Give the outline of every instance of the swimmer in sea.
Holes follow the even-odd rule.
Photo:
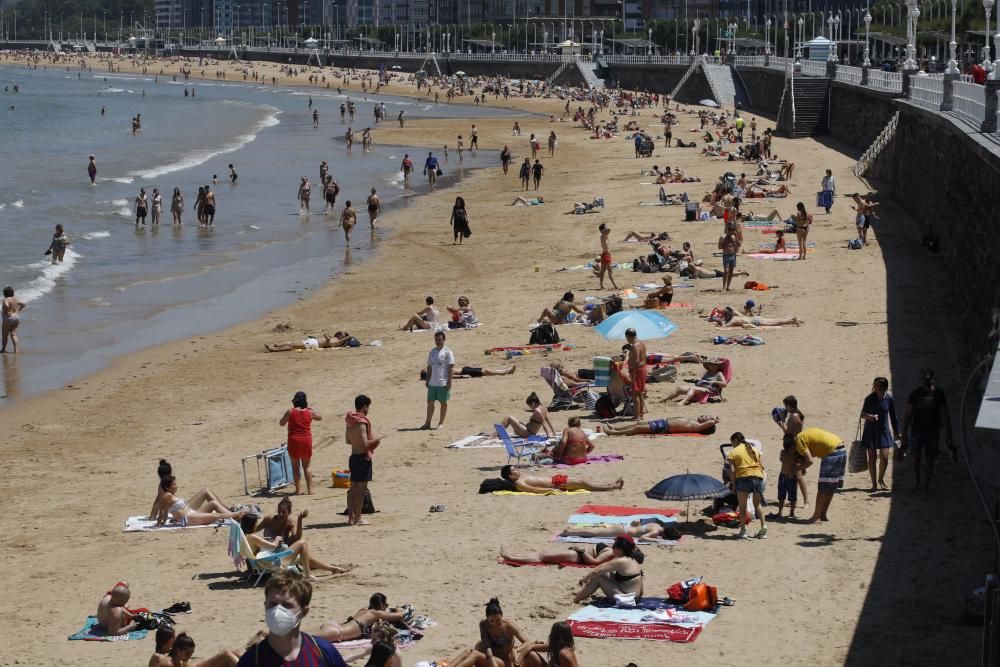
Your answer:
[[[94,185],[96,184],[96,179],[97,169],[94,155],[89,155],[88,173],[91,184]]]
[[[344,230],[346,242],[349,244],[352,231],[357,222],[357,212],[352,208],[350,199],[345,202],[345,208],[341,215],[341,225]]]

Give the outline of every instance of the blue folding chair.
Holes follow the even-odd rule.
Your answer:
[[[504,427],[499,424],[494,424],[496,431],[505,448],[508,455],[507,464],[510,464],[511,459],[516,459],[516,465],[519,465],[520,458],[525,455],[530,455],[542,449],[549,440],[548,436],[540,436],[536,435],[525,438],[518,438],[516,443],[512,439]]]

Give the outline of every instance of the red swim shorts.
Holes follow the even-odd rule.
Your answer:
[[[601,254],[600,260],[602,266],[610,267],[612,261],[612,257],[609,251]]]
[[[551,483],[555,488],[562,489],[567,485],[568,481],[568,476],[564,474],[558,474],[551,477]]]
[[[631,372],[631,387],[634,395],[641,392],[645,391],[647,380],[647,373],[646,366],[644,364]]]

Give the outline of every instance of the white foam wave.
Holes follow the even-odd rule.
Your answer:
[[[132,210],[128,206],[124,206],[119,208],[116,212],[120,215],[127,218],[132,218]]]
[[[0,203],[0,210],[2,210],[6,208],[6,204]]]
[[[108,231],[99,231],[95,232],[86,233],[80,236],[81,239],[92,240],[109,237],[111,233]]]
[[[15,208],[23,208],[24,206],[24,201],[22,200],[18,200],[11,203],[11,206]]]
[[[128,204],[128,200],[124,199],[118,199],[114,200],[111,200],[109,203],[116,206],[127,206]]]
[[[109,87],[109,88],[102,89],[101,93],[102,92],[109,93],[119,93],[126,92],[126,90],[125,89]]]
[[[100,181],[108,182],[107,181],[125,184],[130,184],[134,182],[134,178],[130,177],[111,177],[109,178],[98,178],[99,182]]]
[[[278,116],[281,112],[278,108],[267,106],[269,113],[265,118],[258,122],[252,132],[235,138],[232,142],[217,150],[208,149],[195,151],[176,162],[146,170],[134,171],[129,174],[145,179],[154,179],[178,171],[198,166],[218,156],[233,152],[254,141],[261,130],[280,124]]]
[[[71,270],[80,256],[71,249],[67,249],[62,264],[52,264],[38,263],[31,266],[42,266],[40,275],[18,291],[17,296],[25,302],[34,301],[52,291],[55,287],[59,278]]]

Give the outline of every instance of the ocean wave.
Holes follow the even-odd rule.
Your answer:
[[[104,182],[113,182],[125,184],[130,184],[134,182],[134,178],[130,177],[100,177],[96,180]]]
[[[19,200],[12,202],[10,205],[15,208],[22,208],[24,207],[24,203],[23,199],[19,199]]]
[[[130,175],[146,179],[154,179],[178,171],[198,166],[218,156],[233,152],[254,141],[261,130],[280,124],[278,117],[282,110],[270,106],[266,106],[269,113],[265,118],[258,122],[250,133],[236,137],[232,142],[215,151],[210,149],[194,151],[176,162],[146,170],[130,172]]]
[[[125,89],[109,87],[101,90],[101,92],[108,93],[120,93],[127,92]]]
[[[30,265],[34,267],[39,266],[42,274],[19,290],[17,296],[26,303],[36,300],[53,290],[57,283],[57,279],[72,270],[80,256],[71,249],[67,249],[62,264],[49,264],[42,262]]]
[[[127,206],[121,206],[116,212],[121,216],[128,218],[132,218],[132,210]]]
[[[117,200],[112,200],[107,203],[110,203],[115,206],[127,206],[128,204],[128,200],[124,199],[115,199]]]
[[[97,231],[95,232],[85,233],[80,236],[81,239],[90,240],[94,240],[109,237],[111,232],[107,231]]]

